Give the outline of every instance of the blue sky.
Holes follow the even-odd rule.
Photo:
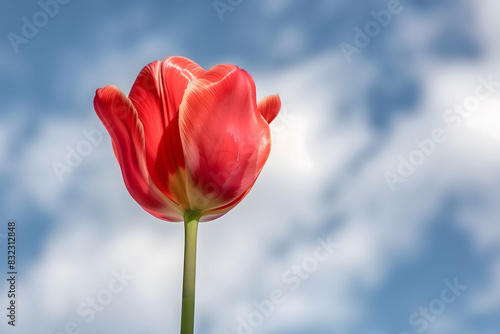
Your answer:
[[[212,1],[68,1],[16,51],[9,39],[9,32],[22,36],[24,16],[30,23],[42,8],[36,0],[0,3],[1,26],[0,59],[0,210],[2,220],[16,219],[19,230],[19,320],[15,330],[0,322],[1,333],[58,333],[74,323],[85,333],[171,333],[179,330],[183,226],[161,222],[144,212],[127,194],[110,143],[92,108],[95,89],[113,83],[127,93],[141,68],[151,61],[174,55],[189,57],[205,68],[221,63],[234,63],[250,72],[256,82],[258,98],[279,92],[284,108],[272,128],[273,146],[269,160],[250,195],[230,213],[216,221],[199,226],[196,333],[237,333],[242,321],[247,323],[246,333],[445,334],[497,333],[500,329],[500,227],[499,223],[500,175],[500,93],[498,4],[494,0],[474,1],[388,1],[221,1],[232,8],[219,16]],[[135,277],[90,319],[77,310],[88,310],[88,298],[103,299],[111,281],[123,270]],[[356,45],[356,29],[365,30],[380,12],[391,13],[389,22],[378,25],[367,46]],[[57,176],[53,163],[67,163],[68,150],[75,150],[90,142],[90,150],[67,173]],[[285,299],[260,320],[257,306],[269,301],[274,290],[281,291]],[[338,245],[325,261],[318,261],[314,251],[328,239]],[[358,50],[348,58],[342,51],[342,42]],[[0,303],[5,303],[6,281],[0,280]],[[305,267],[311,271],[301,279],[292,269]],[[449,285],[467,286],[455,296]],[[300,287],[289,281],[299,277]]]

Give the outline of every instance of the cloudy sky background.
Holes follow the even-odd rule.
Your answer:
[[[1,333],[61,333],[74,321],[84,333],[177,333],[179,327],[182,271],[183,225],[162,222],[144,212],[127,193],[107,135],[103,131],[92,107],[95,89],[113,83],[127,93],[140,69],[151,61],[176,54],[191,58],[205,68],[221,63],[234,63],[247,70],[256,80],[258,98],[280,92],[284,107],[273,128],[272,154],[253,190],[241,204],[218,221],[202,224],[199,231],[196,323],[197,333],[237,334],[239,319],[247,319],[276,288],[284,292],[285,300],[253,331],[272,334],[360,333],[373,334],[427,333],[432,334],[492,334],[500,331],[500,85],[468,116],[451,123],[442,119],[449,109],[473,96],[483,77],[500,83],[499,4],[494,0],[401,0],[402,11],[348,63],[339,46],[343,42],[353,44],[354,27],[363,27],[373,19],[369,11],[386,9],[389,1],[243,1],[219,17],[211,1],[69,1],[16,53],[7,36],[10,31],[20,35],[24,16],[31,20],[42,7],[35,1],[1,2],[0,87],[0,170],[1,254],[5,254],[6,221],[14,219],[18,224],[18,323],[14,329],[7,325],[2,310]],[[437,127],[447,136],[404,181],[391,188],[386,179],[387,172],[397,173],[401,156],[406,159],[419,148],[415,142],[429,139]],[[305,278],[294,292],[281,277],[314,253],[319,238],[339,243],[334,253]],[[135,278],[87,323],[76,308],[106,289],[114,273],[124,270]],[[439,300],[447,283],[456,280],[468,288],[423,327],[410,322],[409,317]],[[53,168],[54,162],[65,163],[68,147],[76,150],[89,130],[104,137],[80,163],[59,180]],[[6,306],[5,255],[1,256],[0,303]]]

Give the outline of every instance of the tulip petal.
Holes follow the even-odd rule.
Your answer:
[[[162,61],[156,61],[146,66],[139,74],[131,90],[129,97],[137,110],[138,116],[144,127],[146,154],[146,163],[151,177],[156,185],[164,194],[178,203],[187,203],[184,182],[184,168],[185,164],[178,124],[178,118],[179,108],[186,88],[189,82],[202,75],[205,71],[195,63],[183,57],[169,57]]]
[[[203,212],[203,216],[201,217],[200,222],[205,222],[217,219],[229,212],[231,210],[244,199],[250,190],[253,185],[252,183],[252,186],[248,187],[246,191],[241,195],[237,198],[231,202],[223,206],[214,209],[206,210]]]
[[[219,65],[212,68],[199,78],[189,84],[180,108],[179,121],[181,138],[186,162],[186,185],[191,208],[205,212],[229,205],[247,192],[256,180],[270,152],[270,130],[268,124],[260,114],[256,105],[255,86],[253,80],[247,72],[232,65]]]
[[[111,137],[114,151],[120,166],[125,184],[132,197],[147,211],[158,218],[170,221],[182,221],[182,210],[178,205],[160,192],[151,181],[146,167],[143,125],[138,118],[136,110],[129,99],[115,86],[108,86],[97,90],[94,102],[96,113],[105,126]]]
[[[275,119],[279,112],[281,108],[281,101],[279,96],[278,94],[276,95],[272,95],[264,97],[258,104],[257,108],[261,114],[267,122],[269,124]]]

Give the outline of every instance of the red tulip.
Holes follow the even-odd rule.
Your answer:
[[[132,88],[128,98],[115,86],[108,86],[97,90],[94,105],[96,112],[111,136],[114,152],[119,163],[126,186],[132,197],[148,212],[158,218],[169,221],[183,221],[185,211],[199,212],[202,221],[212,220],[228,212],[244,198],[254,184],[268,157],[271,145],[269,124],[277,115],[282,104],[278,95],[267,96],[257,104],[254,80],[247,72],[233,65],[217,65],[206,71],[188,59],[180,57],[169,57],[164,60],[151,63],[140,72]]]
[[[212,220],[228,212],[244,198],[255,182],[269,156],[271,143],[269,123],[276,117],[281,107],[279,95],[267,96],[257,105],[254,81],[247,72],[233,65],[217,65],[206,71],[190,60],[180,57],[171,57],[147,65],[138,76],[128,98],[114,85],[97,90],[94,104],[97,114],[106,127],[111,137],[114,151],[121,168],[126,187],[132,196],[146,211],[163,220],[185,222],[184,274],[181,320],[181,334],[192,334],[194,330],[196,251],[197,227],[200,220]]]

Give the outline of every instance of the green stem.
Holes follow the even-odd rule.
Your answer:
[[[195,299],[195,287],[196,265],[196,256],[197,234],[198,225],[200,214],[194,211],[188,211],[184,214],[185,232],[184,266],[183,281],[182,308],[181,319],[181,334],[194,334],[194,321]]]

